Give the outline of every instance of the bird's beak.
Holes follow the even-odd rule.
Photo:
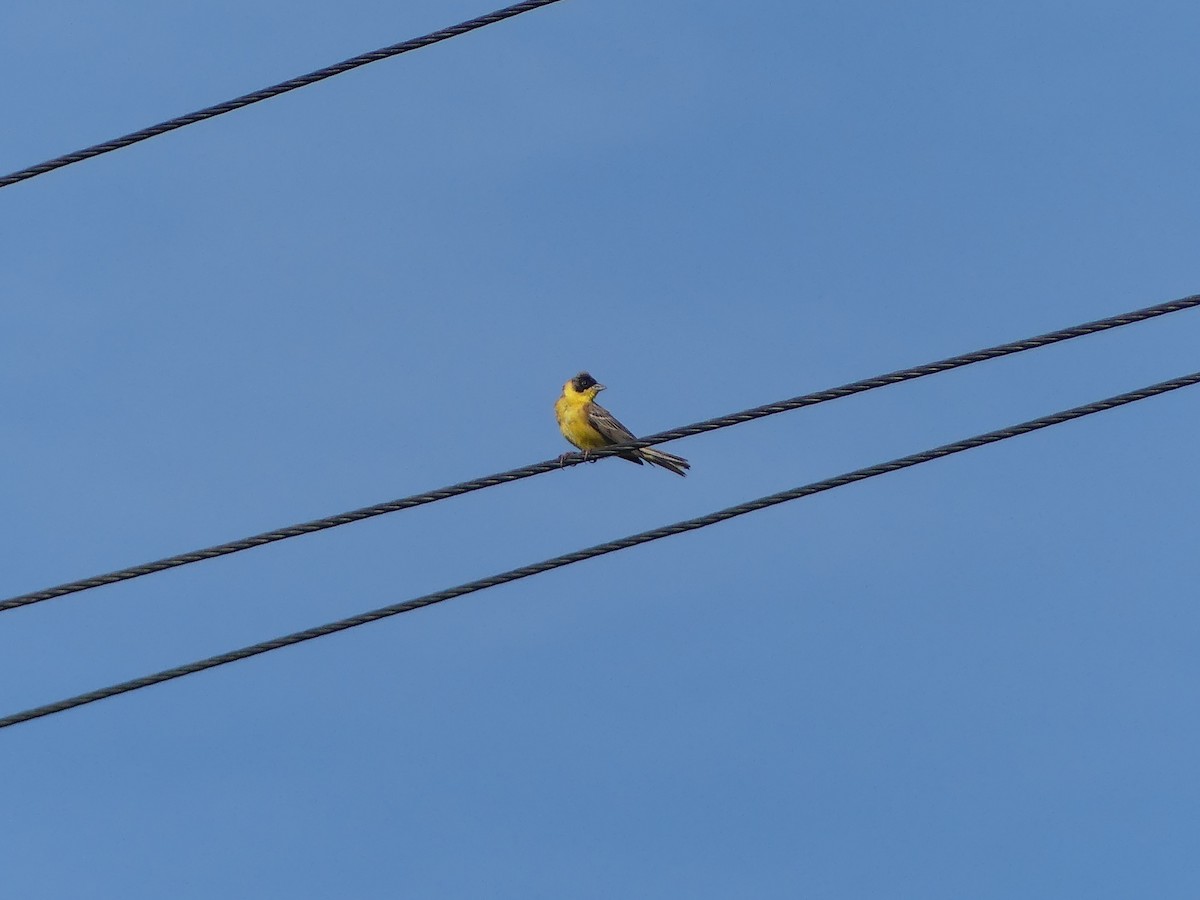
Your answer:
[[[594,386],[596,393],[606,390],[606,386],[602,384],[596,384]]]

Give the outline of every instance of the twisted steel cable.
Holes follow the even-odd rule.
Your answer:
[[[414,495],[278,529],[12,597],[0,601],[0,612],[210,559],[393,512],[408,509],[552,471],[585,461],[579,453],[552,459]],[[1200,306],[1199,294],[1083,324],[893,372],[654,434],[635,442],[591,452],[588,458],[611,456],[630,448],[649,446],[726,427],[962,367]]]
[[[756,511],[1062,423],[1199,383],[1200,371],[1171,380],[896,459],[781,492],[701,516],[565,554],[465,584],[162,671],[0,718],[0,729],[244,659],[511,582],[593,558],[702,528]]]
[[[265,88],[148,127],[102,143],[40,163],[0,177],[0,189],[68,165],[89,159],[200,121],[206,120],[314,83],[364,65],[428,46],[560,1],[556,0],[527,0],[513,5],[425,35],[362,54],[343,61]]]

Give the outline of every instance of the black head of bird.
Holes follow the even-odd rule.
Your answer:
[[[570,382],[574,390],[581,393],[593,389],[597,393],[605,389],[604,385],[598,383],[587,371],[578,373]]]

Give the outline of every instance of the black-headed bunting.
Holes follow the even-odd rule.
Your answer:
[[[562,393],[555,405],[556,418],[562,433],[569,442],[581,450],[586,459],[590,451],[614,445],[637,441],[636,437],[609,412],[594,401],[596,395],[606,388],[586,372],[582,372],[564,384]],[[685,459],[650,447],[633,449],[617,455],[639,465],[645,462],[659,466],[684,477],[691,464]]]

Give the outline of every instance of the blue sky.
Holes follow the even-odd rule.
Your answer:
[[[1200,12],[1190,3],[700,3],[574,0],[0,191],[0,375],[5,386],[3,596],[544,459],[565,450],[550,411],[562,381],[585,367],[609,386],[605,402],[634,431],[650,432],[1200,291],[1195,51]],[[1194,533],[1200,392],[1184,391],[1,732],[3,877],[13,897],[274,897],[1194,897],[1200,888],[1194,845],[1200,618]],[[1,615],[0,715],[1195,370],[1200,315],[1184,314],[668,445],[694,464],[688,479],[611,460]],[[489,10],[466,2],[12,2],[0,38],[0,169],[6,172]]]

